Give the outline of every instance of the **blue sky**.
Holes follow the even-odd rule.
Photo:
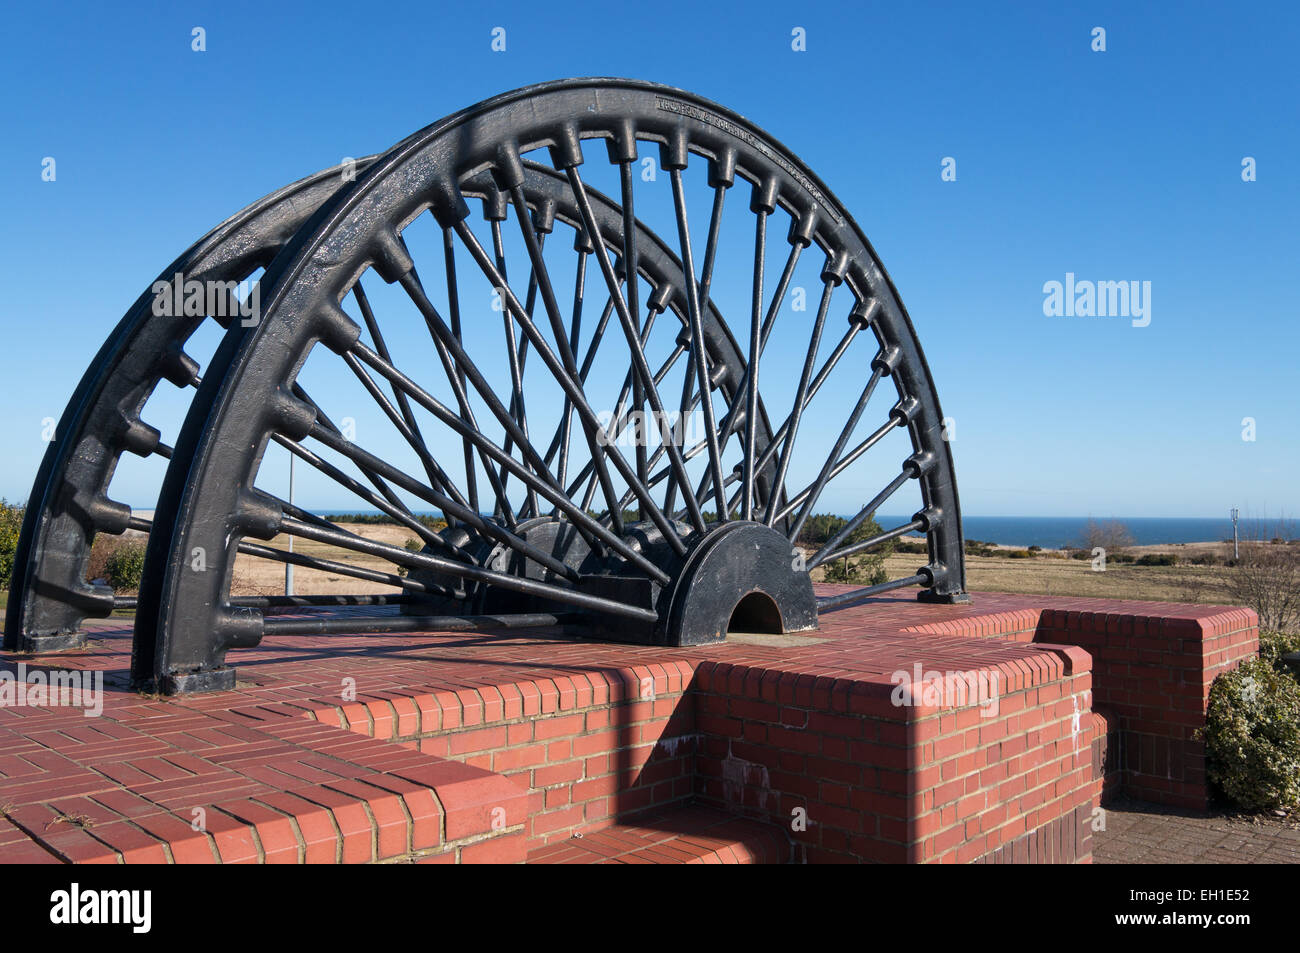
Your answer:
[[[1242,510],[1293,515],[1300,507],[1300,425],[1294,368],[1299,345],[1295,227],[1300,220],[1299,13],[1293,4],[896,4],[521,4],[179,4],[46,4],[11,7],[0,46],[4,134],[0,138],[0,274],[4,275],[0,495],[23,500],[42,454],[41,420],[58,416],[79,375],[115,321],[165,263],[211,226],[256,197],[342,158],[380,151],[434,119],[496,93],[546,79],[585,75],[626,75],[681,86],[743,113],[789,146],[826,181],[873,242],[911,313],[957,436],[954,448],[964,511],[970,515],[1192,516]],[[1043,315],[1043,285],[1070,272],[1082,279],[1151,282],[1151,321]],[[113,488],[125,501],[145,506],[150,491],[145,476]],[[492,27],[507,28],[507,52],[490,51]],[[206,29],[207,52],[190,51],[191,27]],[[942,158],[956,158],[957,181],[940,181]],[[1241,181],[1244,156],[1257,159],[1257,182]],[[41,181],[43,157],[56,157],[57,181]],[[1106,28],[1106,52],[1089,49],[1095,26]],[[792,28],[806,29],[807,51],[791,50]],[[1256,440],[1242,440],[1242,418],[1256,419]]]

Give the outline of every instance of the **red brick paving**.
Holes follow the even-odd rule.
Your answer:
[[[529,853],[527,862],[535,864],[588,863],[658,864],[667,863],[734,864],[784,863],[789,861],[791,850],[784,837],[769,825],[737,818],[726,812],[692,805],[666,814],[648,816],[538,848]]]

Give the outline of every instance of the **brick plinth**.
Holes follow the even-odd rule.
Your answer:
[[[985,676],[999,688],[986,706],[939,698],[928,704],[898,706],[895,680],[886,674],[834,679],[705,663],[698,676],[702,750],[697,760],[703,799],[786,827],[808,861],[965,862],[979,858],[1056,819],[1092,805],[1094,724],[1087,707],[1091,682],[1086,653],[1050,650],[960,671],[970,676]],[[1084,853],[1055,860],[1083,859]]]
[[[102,710],[94,716],[46,702],[0,706],[0,862],[510,862],[602,856],[620,862],[749,862],[761,860],[940,862],[1088,861],[1092,815],[1104,788],[1194,806],[1205,802],[1203,751],[1194,740],[1211,680],[1256,650],[1256,619],[1245,610],[979,594],[971,606],[929,605],[898,595],[826,615],[815,638],[738,642],[684,649],[586,642],[551,632],[369,634],[285,637],[230,655],[240,678],[235,691],[170,700],[128,690],[130,632],[119,623],[100,627],[85,647],[44,657],[4,656],[0,665],[103,674]],[[919,667],[922,686],[910,703],[900,704],[898,677]],[[992,697],[964,697],[952,688],[994,684]],[[610,831],[582,849],[576,836]]]
[[[1105,796],[1124,795],[1152,802],[1204,810],[1208,803],[1204,745],[1194,734],[1204,723],[1210,687],[1215,677],[1258,653],[1258,617],[1252,610],[1221,607],[1095,600],[1095,608],[1050,607],[912,627],[910,631],[1074,645],[1085,649],[1093,658],[1095,706],[1111,723]]]

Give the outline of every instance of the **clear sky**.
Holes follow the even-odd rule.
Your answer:
[[[782,140],[829,184],[877,248],[915,322],[947,414],[956,420],[954,454],[967,515],[1215,516],[1234,504],[1259,514],[1300,511],[1300,402],[1297,398],[1297,225],[1300,221],[1300,7],[1292,3],[815,4],[711,3],[193,3],[9,5],[0,42],[0,249],[3,409],[0,419],[0,495],[25,500],[41,455],[42,419],[59,416],[76,381],[114,322],[166,263],[211,226],[258,196],[345,157],[380,151],[435,119],[493,94],[541,80],[584,75],[622,75],[681,86],[737,110]],[[1046,316],[1044,283],[1081,280],[1150,282],[1149,324],[1136,328],[1128,317]],[[149,503],[144,477],[114,493],[137,506]],[[494,26],[507,29],[506,52],[490,50]],[[206,53],[190,50],[194,26],[206,30]],[[43,158],[56,158],[57,180],[42,181]],[[806,30],[806,52],[790,48],[793,28]],[[956,159],[956,181],[941,180],[943,158]],[[1255,158],[1256,181],[1243,181],[1243,158]],[[1094,27],[1105,28],[1105,52],[1092,50]],[[1245,417],[1255,419],[1255,440],[1242,440]]]

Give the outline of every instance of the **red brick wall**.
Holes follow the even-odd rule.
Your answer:
[[[354,730],[388,739],[436,757],[452,759],[508,777],[530,793],[533,799],[526,836],[528,849],[571,836],[573,832],[608,825],[620,817],[686,803],[694,796],[695,708],[685,699],[691,671],[690,666],[669,664],[609,670],[419,696],[414,699],[365,699],[344,709]],[[414,701],[406,719],[392,711],[394,702]]]
[[[1124,793],[1138,799],[1204,810],[1208,802],[1204,744],[1195,737],[1196,730],[1204,726],[1210,686],[1216,676],[1258,653],[1258,619],[1250,610],[1234,608],[1208,619],[1164,618],[1117,614],[1044,610],[1034,641],[1067,643],[1085,648],[1094,658],[1095,706],[1114,720],[1116,749],[1110,755]]]
[[[809,862],[914,862],[975,860],[1061,819],[1092,811],[1094,739],[1097,730],[1087,706],[1091,681],[1085,654],[1044,655],[1045,663],[1030,671],[1007,665],[997,716],[984,719],[978,707],[951,709],[894,706],[890,681],[770,678],[770,673],[705,662],[697,673],[697,721],[702,738],[696,765],[700,796],[707,802],[784,826]],[[1059,834],[1061,860],[1086,859],[1091,850],[1086,838]],[[1065,857],[1067,841],[1075,855]]]
[[[1109,722],[1105,796],[1122,794],[1158,803],[1204,809],[1208,801],[1203,745],[1194,735],[1203,725],[1213,678],[1258,653],[1258,615],[1243,608],[1145,605],[1150,613],[1134,612],[1135,603],[1094,601],[1100,604],[1096,611],[1056,609],[1021,610],[913,627],[908,631],[1080,646],[1093,656],[1095,707]]]

